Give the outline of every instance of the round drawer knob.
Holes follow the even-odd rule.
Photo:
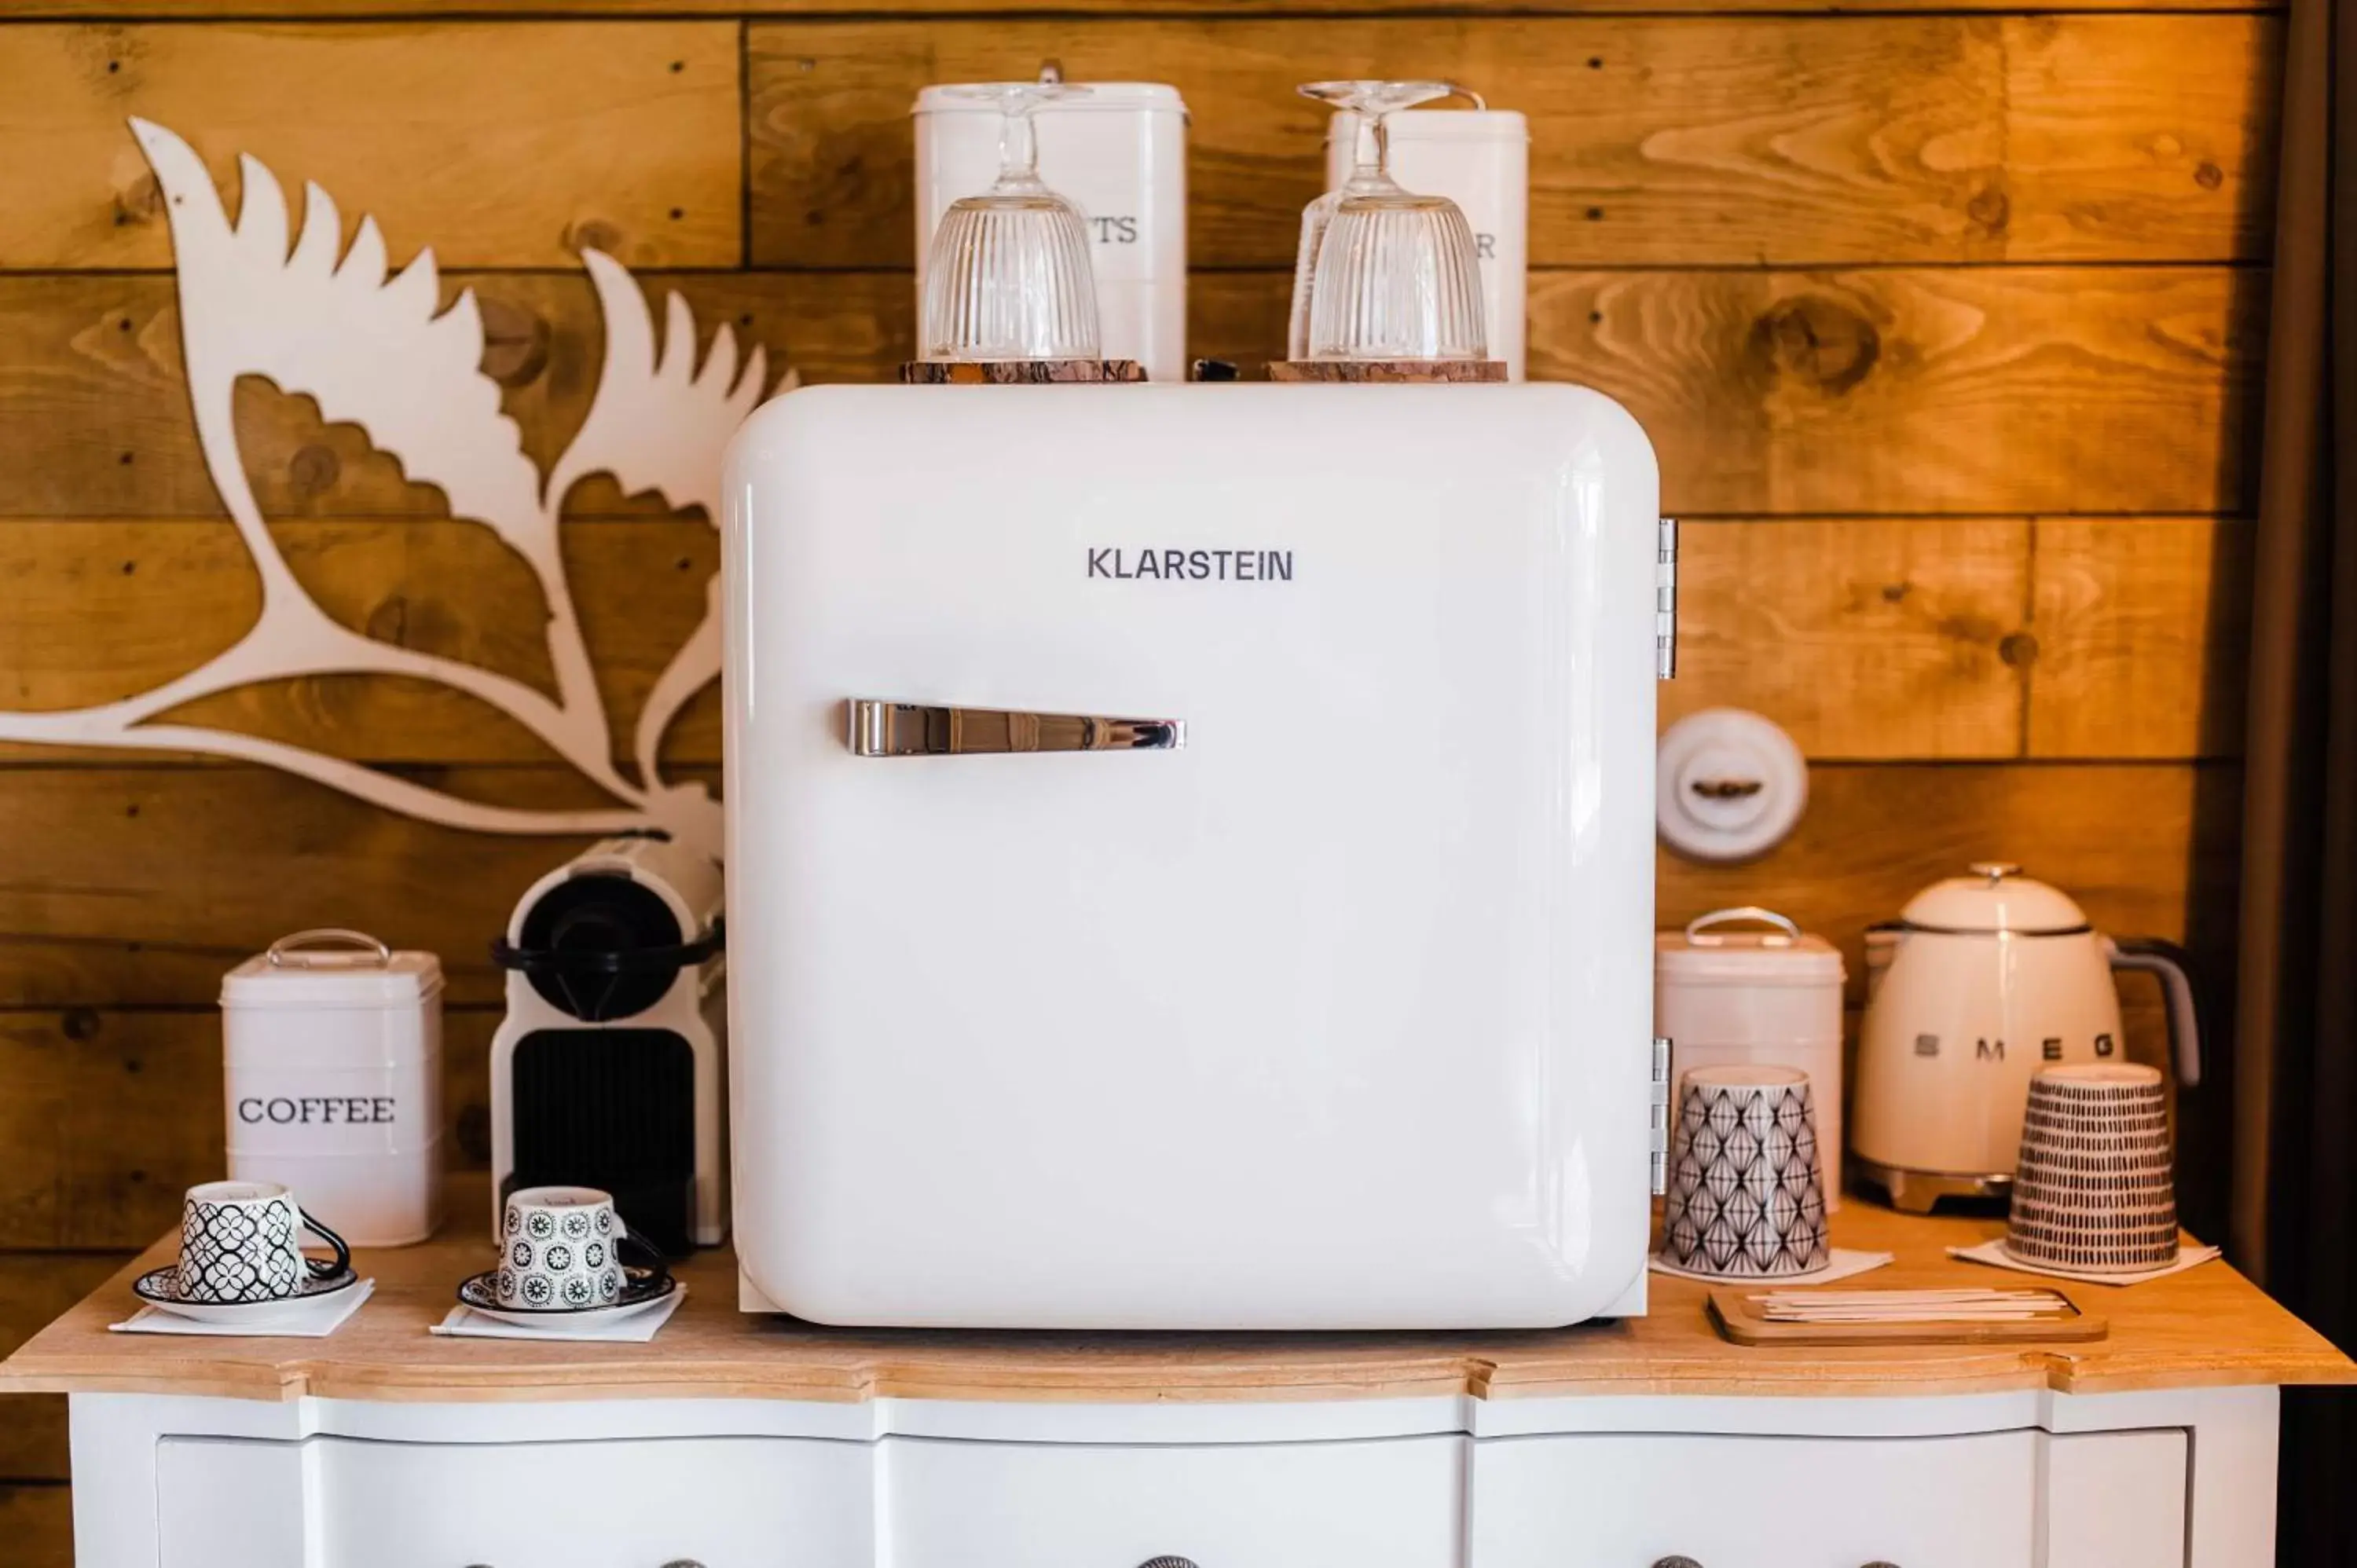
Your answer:
[[[1684,1555],[1674,1555],[1658,1559],[1651,1568],[1703,1568],[1703,1565],[1694,1559]]]
[[[1199,1568],[1193,1561],[1183,1556],[1165,1554],[1157,1556],[1139,1565],[1139,1568]]]

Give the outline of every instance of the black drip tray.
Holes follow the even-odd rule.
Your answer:
[[[686,1040],[669,1030],[622,1028],[533,1030],[517,1043],[511,1066],[514,1168],[508,1189],[547,1185],[587,1186],[609,1191],[629,1230],[673,1258],[692,1251],[695,1165],[694,1051]]]

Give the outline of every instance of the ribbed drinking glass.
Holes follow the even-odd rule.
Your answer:
[[[1088,89],[1043,81],[983,84],[953,90],[961,95],[996,102],[1002,112],[999,177],[987,191],[952,202],[937,229],[929,253],[919,357],[931,361],[1091,360],[1100,358],[1100,323],[1084,216],[1073,202],[1049,189],[1039,177],[1033,111],[1050,99],[1084,94]]]
[[[1352,174],[1340,188],[1311,203],[1305,212],[1294,299],[1292,358],[1309,360],[1374,361],[1480,360],[1489,358],[1475,239],[1461,209],[1450,199],[1410,193],[1388,174],[1388,115],[1458,91],[1448,81],[1368,81],[1311,82],[1300,92],[1361,116]]]

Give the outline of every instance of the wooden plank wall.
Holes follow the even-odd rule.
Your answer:
[[[2023,12],[1994,0],[1614,0],[1602,5],[1403,0],[1058,0],[1049,17],[967,0],[880,15],[867,0],[807,0],[759,15],[710,0],[463,0],[241,1],[215,20],[160,0],[34,0],[0,32],[0,703],[70,706],[142,690],[227,646],[255,613],[257,584],[204,474],[181,384],[168,234],[124,116],[154,117],[188,136],[230,188],[241,150],[379,219],[397,259],[427,243],[490,324],[488,367],[544,462],[580,418],[594,381],[599,328],[575,251],[596,244],[818,380],[876,379],[910,351],[910,97],[925,81],[1027,74],[1051,55],[1073,76],[1172,81],[1192,106],[1193,349],[1257,362],[1279,344],[1297,211],[1316,191],[1320,115],[1289,91],[1297,79],[1368,74],[1459,77],[1532,119],[1531,368],[1623,399],[1659,444],[1668,506],[1686,518],[1684,671],[1664,715],[1734,703],[1787,725],[1814,762],[1813,810],[1794,843],[1753,866],[1660,865],[1664,917],[1760,900],[1842,940],[1970,858],[2011,857],[2074,890],[2106,928],[2186,939],[2215,967],[2230,950],[2253,444],[2264,319],[2279,14],[2267,6],[2080,0]],[[485,1158],[483,1046],[498,991],[483,950],[518,890],[567,848],[420,828],[269,771],[185,760],[15,749],[0,765],[0,1346],[11,1344],[171,1221],[179,1189],[220,1161],[218,974],[279,932],[357,923],[449,961],[455,1148]],[[293,567],[333,614],[380,637],[546,679],[531,580],[492,540],[306,401],[254,382],[238,399],[243,459]],[[405,683],[317,680],[215,700],[203,714],[504,800],[572,800],[580,788],[532,738],[459,697]],[[626,720],[698,611],[716,553],[710,526],[590,485],[572,498],[566,555],[614,714]],[[24,1401],[0,1424],[0,1509],[34,1563],[66,1561],[62,1411]],[[669,740],[680,764],[717,763],[716,705],[707,693]],[[2213,1160],[2214,1090],[2189,1123],[2190,1160]]]

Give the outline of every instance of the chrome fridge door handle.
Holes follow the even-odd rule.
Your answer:
[[[863,757],[942,756],[1175,749],[1184,745],[1185,726],[1179,720],[1077,715],[920,704],[873,699],[852,699],[847,705],[847,743],[853,754]]]

